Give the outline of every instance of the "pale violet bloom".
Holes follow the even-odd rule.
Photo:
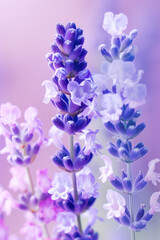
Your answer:
[[[117,121],[122,112],[122,108],[123,104],[122,100],[119,94],[115,94],[109,93],[108,94],[104,94],[102,98],[101,104],[104,109],[105,107],[105,110],[100,111],[100,113],[102,116],[102,118],[103,122],[107,122],[111,120],[112,121]]]
[[[25,239],[28,240],[42,240],[43,238],[43,233],[42,226],[37,224],[33,222],[29,222],[25,223],[23,227],[21,229],[20,233],[25,235]]]
[[[56,220],[57,223],[56,230],[57,228],[57,232],[62,232],[67,233],[71,232],[73,227],[75,226],[76,222],[76,215],[71,212],[64,212],[66,213],[60,212],[62,213],[58,213]]]
[[[44,80],[46,81],[43,81],[41,86],[45,86],[46,90],[46,91],[45,95],[43,99],[43,103],[49,104],[47,103],[49,103],[51,99],[56,97],[58,93],[58,88],[56,84],[49,80]]]
[[[160,173],[155,172],[155,165],[160,162],[160,159],[156,158],[158,159],[151,160],[148,165],[148,169],[149,168],[147,173],[145,177],[145,181],[150,181],[154,184],[153,185],[157,186],[157,182],[160,182]]]
[[[15,147],[16,143],[13,143],[10,139],[6,137],[5,140],[5,147],[0,150],[0,154],[10,153],[9,154],[11,157],[13,155],[15,151]],[[8,160],[8,157],[7,158]]]
[[[63,141],[62,140],[64,133],[64,131],[60,130],[60,129],[53,125],[50,129],[49,132],[49,136],[48,145],[49,145],[53,143],[57,148],[61,149],[63,145]]]
[[[93,75],[94,83],[94,84],[96,88],[96,90],[95,91],[98,96],[102,94],[103,91],[107,89],[111,91],[112,89],[113,84],[113,80],[109,75],[108,73],[103,74],[101,73],[102,74],[97,74]]]
[[[48,193],[52,195],[51,198],[52,200],[56,200],[60,198],[65,199],[69,198],[68,197],[68,193],[72,192],[73,188],[72,187],[72,181],[70,177],[67,173],[59,172],[60,173],[56,173],[54,178],[52,182],[52,186],[48,191]]]
[[[29,187],[28,176],[26,174],[25,168],[17,166],[15,167],[10,168],[10,172],[12,176],[12,178],[10,180],[9,184],[9,188],[13,190],[14,191],[19,191],[23,192],[28,191]]]
[[[12,196],[7,190],[3,190],[1,186],[0,187],[0,212],[2,212],[6,214],[6,215],[10,215],[10,214],[12,210],[15,206],[15,201]]]
[[[81,172],[77,175],[77,182],[78,192],[81,193],[82,193],[82,198],[86,199],[92,197],[96,198],[98,195],[98,189],[99,187],[97,183],[95,183],[95,179],[92,173],[86,173],[88,174]]]
[[[107,192],[106,196],[107,204],[106,202],[103,206],[104,209],[108,211],[107,216],[106,214],[107,219],[110,219],[114,217],[118,218],[122,216],[123,215],[125,211],[125,207],[126,203],[124,197],[117,192],[116,192],[111,189],[110,188]]]
[[[55,74],[59,79],[64,80],[65,80],[68,73],[65,68],[61,67],[60,67],[56,69]]]
[[[98,214],[98,210],[95,208],[92,207],[90,208],[81,215],[86,218],[87,218],[87,224],[90,226],[94,225],[94,223],[95,223],[97,219],[101,221],[103,221],[103,219],[97,216]]]
[[[38,111],[36,108],[31,106],[32,107],[28,107],[25,112],[24,114],[24,118],[28,127],[32,128],[30,129],[38,128],[42,125],[39,119],[37,119]]]
[[[91,169],[88,167],[84,167],[83,169],[76,173],[76,176],[78,176],[82,174],[87,174],[85,175],[92,173]]]
[[[58,213],[58,211],[60,211],[53,203],[52,199],[51,198],[47,198],[47,199],[42,200],[44,199],[42,199],[39,204],[39,212],[38,214],[41,220],[42,218],[44,222],[48,224],[50,222],[57,219],[56,218],[56,217]]]
[[[111,63],[109,63],[108,70],[108,74],[110,78],[114,79],[116,85],[117,82],[118,83],[122,83],[127,79],[131,79],[136,72],[136,70],[133,62],[124,62],[123,60],[117,59],[115,60]]]
[[[80,136],[81,137],[79,138],[84,140],[85,151],[84,149],[84,154],[89,154],[90,152],[94,154],[92,155],[98,155],[96,154],[100,153],[100,149],[102,149],[102,145],[96,142],[97,138],[96,140],[96,135],[98,134],[99,130],[94,131],[87,129],[89,130],[83,130],[83,134]]]
[[[2,104],[0,107],[0,122],[1,122],[6,125],[7,124],[15,124],[17,120],[17,119],[21,117],[21,113],[20,109],[16,106],[15,106],[8,102],[9,103]]]
[[[159,212],[160,212],[160,202],[158,202],[158,201],[160,197],[160,192],[155,192],[151,195],[150,202],[150,207],[151,207],[149,211],[149,214],[153,215],[154,213]]]
[[[109,157],[104,155],[100,157],[104,160],[105,166],[100,168],[99,169],[101,173],[100,177],[98,178],[101,179],[103,184],[104,183],[109,179],[113,179],[114,178],[113,173],[112,163]]]
[[[43,169],[45,170],[38,170],[36,174],[37,175],[36,179],[37,187],[43,192],[48,192],[48,191],[51,187],[51,180],[48,176],[48,169]]]
[[[126,29],[128,22],[127,16],[126,15],[122,13],[115,15],[111,12],[106,12],[104,16],[103,25],[103,29],[113,36],[121,35],[124,30]]]
[[[136,84],[138,85],[126,86],[124,89],[123,95],[125,98],[124,102],[125,104],[129,104],[129,107],[132,108],[136,108],[144,104],[145,103],[145,99],[147,94],[147,89],[145,84]]]
[[[92,85],[90,81],[82,81],[80,84],[75,81],[70,81],[67,87],[67,89],[70,93],[71,95],[71,99],[73,102],[75,104],[80,106],[82,102],[83,103],[87,105],[90,105],[91,103],[91,101],[89,99],[93,97],[93,90]]]
[[[82,111],[83,116],[88,116],[89,119],[96,118],[97,118],[99,114],[97,110],[96,111],[97,101],[98,103],[97,99],[97,95],[95,94],[91,103],[91,104],[86,107],[83,112]]]

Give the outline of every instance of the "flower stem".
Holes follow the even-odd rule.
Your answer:
[[[77,183],[76,174],[74,171],[72,174],[73,187],[74,191],[74,195],[75,203],[77,202],[78,198]],[[70,138],[70,155],[73,162],[74,162],[75,158],[74,160],[74,142],[73,135],[71,135]],[[78,214],[77,217],[77,221],[79,232],[82,233],[82,228],[80,214]]]
[[[44,240],[47,238],[48,240],[50,238],[47,226],[44,222],[42,225],[43,228]]]
[[[25,167],[26,171],[28,177],[30,189],[33,195],[34,193],[34,187],[31,175],[30,170],[27,166],[26,169]],[[49,238],[49,233],[46,225],[43,221],[42,225],[44,236],[44,240],[47,238]]]
[[[135,222],[134,221],[134,215],[133,200],[133,193],[132,192],[127,194],[129,194],[129,205],[131,217],[131,223]],[[132,183],[132,177],[131,164],[129,163],[127,163],[127,172],[128,176]],[[131,240],[135,240],[135,233],[131,228]]]
[[[34,193],[34,187],[31,175],[30,171],[28,167],[24,168],[26,169],[26,172],[28,177],[30,189],[33,195]]]

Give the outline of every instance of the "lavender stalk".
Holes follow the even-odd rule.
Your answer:
[[[59,147],[59,151],[52,157],[52,161],[64,172],[57,173],[52,182],[52,187],[49,191],[49,193],[56,206],[60,208],[62,212],[58,215],[57,219],[58,239],[74,239],[75,237],[83,239],[87,236],[94,240],[98,239],[98,234],[94,232],[90,223],[88,225],[84,230],[82,228],[80,215],[92,206],[98,194],[97,190],[98,188],[93,175],[90,170],[84,171],[85,166],[90,162],[93,156],[92,149],[95,153],[101,146],[94,147],[95,143],[95,137],[96,133],[86,129],[95,114],[93,107],[95,87],[93,83],[92,75],[87,68],[87,63],[85,59],[87,52],[83,47],[84,39],[82,29],[76,27],[75,23],[69,23],[65,26],[58,23],[56,27],[57,33],[55,37],[55,41],[51,46],[52,52],[46,55],[49,65],[54,72],[54,74],[51,81],[44,81],[41,85],[46,87],[46,93],[43,102],[47,103],[51,102],[56,109],[60,112],[52,119],[53,124],[52,131],[58,133],[58,131],[65,132],[70,136],[70,152],[62,142]],[[78,142],[74,142],[74,135],[87,135],[88,141],[88,147],[85,142],[82,148]],[[72,180],[70,177],[67,173],[72,173]]]
[[[75,203],[78,199],[78,195],[77,186],[76,174],[74,171],[72,174],[73,187],[74,189],[74,193]],[[75,161],[74,156],[74,138],[72,134],[70,137],[70,150],[71,158],[73,162]],[[82,227],[80,215],[79,213],[77,216],[77,222],[79,231],[82,235]]]
[[[104,17],[103,26],[104,30],[108,32],[112,36],[110,49],[108,51],[105,44],[100,45],[99,49],[105,60],[101,67],[102,73],[94,76],[98,90],[97,95],[101,102],[99,109],[102,119],[107,130],[117,139],[116,143],[111,142],[107,144],[107,149],[110,155],[126,163],[126,170],[123,168],[121,177],[115,176],[111,161],[108,156],[102,156],[105,163],[104,167],[100,168],[102,183],[109,179],[111,184],[119,191],[129,197],[129,206],[127,206],[125,198],[120,194],[110,189],[107,192],[106,196],[107,202],[104,207],[107,211],[107,219],[113,218],[120,224],[130,228],[131,236],[130,240],[135,240],[135,233],[140,231],[145,228],[155,212],[160,212],[160,207],[156,211],[155,206],[157,203],[160,192],[153,193],[150,199],[150,210],[145,214],[144,204],[141,204],[140,208],[135,212],[133,195],[138,192],[144,189],[149,181],[152,181],[155,186],[159,178],[159,174],[154,172],[155,166],[159,159],[152,160],[149,164],[149,169],[145,177],[141,170],[135,179],[133,179],[131,165],[146,154],[148,150],[141,141],[133,147],[131,141],[143,131],[145,127],[144,123],[137,124],[137,120],[140,116],[140,112],[135,109],[145,103],[146,92],[147,92],[145,84],[140,83],[143,73],[143,69],[137,72],[133,63],[137,49],[132,43],[137,34],[137,30],[133,30],[127,35],[123,33],[127,26],[128,21],[127,16],[122,13],[115,15],[111,12],[107,12]],[[106,84],[104,84],[104,80],[106,80]]]
[[[130,216],[131,220],[131,223],[135,222],[134,221],[134,210],[133,201],[134,203],[133,198],[133,193],[131,192],[132,193],[128,193],[129,197],[129,206],[131,217]],[[131,165],[129,162],[127,165],[127,174],[130,181],[132,182],[132,176]],[[130,232],[131,230],[131,240],[135,240],[135,230],[134,232],[131,228]]]

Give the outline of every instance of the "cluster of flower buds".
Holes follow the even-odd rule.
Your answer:
[[[128,22],[127,17],[123,14],[114,15],[110,12],[105,14],[103,25],[104,30],[112,35],[111,43],[111,47],[108,52],[105,45],[100,45],[100,50],[105,59],[105,60],[102,64],[102,70],[103,74],[98,74],[94,77],[97,84],[105,78],[106,82],[109,86],[103,84],[98,90],[97,95],[100,95],[102,99],[102,108],[100,105],[100,112],[106,129],[117,138],[116,144],[111,142],[107,145],[107,149],[110,155],[119,159],[127,164],[127,171],[122,170],[122,176],[120,177],[114,175],[111,160],[106,156],[102,156],[105,163],[104,167],[100,168],[101,174],[100,178],[104,183],[108,179],[113,186],[118,190],[129,196],[129,206],[128,208],[124,197],[119,193],[109,189],[106,196],[107,202],[103,207],[108,211],[107,216],[108,219],[113,218],[120,224],[131,228],[132,239],[135,239],[134,234],[145,228],[148,222],[152,217],[154,213],[160,211],[158,200],[160,193],[158,192],[153,193],[150,200],[150,210],[145,213],[145,205],[141,204],[140,208],[135,213],[133,206],[135,193],[145,188],[148,182],[151,181],[156,185],[160,178],[160,174],[154,172],[156,163],[160,161],[159,159],[152,160],[149,164],[149,169],[145,177],[141,170],[134,180],[133,180],[131,167],[132,163],[141,158],[147,153],[147,149],[141,141],[133,147],[131,140],[141,133],[145,127],[144,123],[137,124],[137,120],[140,114],[135,108],[139,106],[145,102],[146,90],[145,84],[139,83],[140,82],[143,71],[139,70],[137,74],[133,62],[135,57],[136,47],[131,45],[137,34],[137,30],[131,31],[129,35],[122,33],[126,28]]]
[[[91,105],[94,94],[94,90],[92,77],[90,72],[87,68],[87,63],[85,59],[87,52],[83,47],[84,39],[83,35],[83,30],[79,28],[78,29],[74,23],[68,23],[65,28],[62,24],[57,24],[57,33],[55,37],[55,43],[51,45],[52,53],[47,53],[47,58],[49,65],[53,70],[54,74],[51,81],[47,80],[41,84],[46,87],[46,93],[43,102],[46,103],[52,102],[62,113],[58,114],[53,119],[53,123],[59,128],[63,130],[72,135],[82,130],[89,124],[90,120],[86,115],[82,113],[85,109]]]
[[[13,165],[17,165],[26,166],[33,162],[40,148],[44,142],[43,132],[41,127],[42,125],[40,121],[37,117],[38,112],[37,111],[34,107],[30,107],[26,110],[24,116],[25,120],[26,121],[20,124],[16,121],[21,117],[21,114],[20,109],[16,106],[11,105],[10,103],[5,103],[7,104],[2,104],[0,108],[0,134],[4,136],[6,145],[5,146],[0,152],[1,154],[8,153],[8,157],[7,158],[9,162]],[[35,142],[35,137],[37,138]],[[34,142],[33,140],[34,137]]]
[[[81,214],[89,209],[95,201],[98,195],[98,186],[95,182],[95,179],[90,170],[85,170],[84,167],[92,160],[93,154],[97,153],[102,147],[101,145],[95,142],[96,141],[95,137],[98,132],[85,129],[91,121],[95,114],[94,104],[95,100],[95,86],[90,72],[87,68],[87,63],[85,59],[87,52],[83,47],[84,39],[82,29],[76,27],[75,23],[68,23],[65,27],[58,23],[56,27],[57,33],[55,36],[55,42],[51,46],[52,53],[46,55],[49,65],[54,72],[52,80],[46,80],[41,84],[47,89],[43,101],[45,103],[51,102],[57,109],[59,112],[52,120],[54,126],[62,132],[66,132],[70,138],[70,152],[64,144],[59,144],[59,151],[52,157],[52,161],[62,170],[66,171],[67,173],[60,172],[56,174],[52,182],[52,186],[48,191],[51,196],[51,198],[57,208],[62,210],[62,213],[59,213],[57,217],[57,239],[90,239],[94,240],[98,239],[98,234],[92,230],[92,227],[89,223],[87,227],[83,232],[81,225]],[[85,138],[84,147],[81,147],[79,143],[75,142],[73,136],[78,134],[78,133]],[[58,131],[55,132],[56,136],[59,136]],[[69,173],[73,174],[71,180]],[[52,131],[50,135],[54,135]]]
[[[58,212],[63,210],[57,208],[52,201],[48,192],[51,186],[51,179],[48,178],[47,173],[47,169],[37,171],[36,186],[34,187],[29,169],[30,165],[35,159],[42,145],[46,145],[46,140],[43,136],[42,126],[41,122],[37,117],[38,111],[33,107],[29,107],[25,112],[24,116],[25,122],[19,123],[17,120],[21,117],[21,113],[18,107],[10,104],[10,103],[0,105],[0,134],[5,138],[5,145],[0,152],[0,154],[8,153],[7,159],[12,166],[10,170],[12,177],[9,183],[9,188],[18,194],[18,199],[16,200],[12,197],[11,193],[5,190],[0,187],[0,193],[1,197],[0,202],[0,224],[1,229],[3,226],[3,236],[1,233],[0,239],[7,240],[12,239],[12,236],[8,236],[8,233],[4,223],[4,215],[10,215],[12,208],[17,208],[23,210],[26,214],[26,222],[21,232],[25,234],[25,239],[38,239],[48,237],[47,231],[42,229],[46,229],[46,224],[55,220]],[[16,236],[14,239],[18,239]]]

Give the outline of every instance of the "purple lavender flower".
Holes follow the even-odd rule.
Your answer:
[[[127,208],[125,198],[118,193],[108,189],[106,196],[108,203],[104,205],[104,208],[109,211],[106,218],[113,218],[120,224],[130,227],[131,233],[131,239],[135,240],[135,232],[138,232],[145,228],[155,212],[159,212],[159,204],[158,200],[159,196],[159,192],[155,192],[151,197],[150,202],[150,209],[148,213],[145,212],[143,203],[135,215],[133,207],[134,193],[144,189],[150,180],[156,186],[159,181],[159,173],[155,172],[155,166],[159,161],[159,159],[152,160],[149,164],[149,170],[144,178],[142,171],[140,171],[136,178],[133,180],[131,167],[133,162],[143,157],[148,151],[142,142],[138,143],[133,148],[131,140],[141,133],[145,127],[144,123],[137,124],[137,120],[140,114],[135,108],[145,103],[145,99],[147,91],[145,84],[140,83],[143,74],[143,70],[136,71],[133,61],[135,57],[136,47],[132,45],[133,40],[137,34],[137,30],[132,30],[129,35],[122,33],[126,28],[128,21],[126,16],[122,13],[114,16],[112,12],[105,13],[105,14],[103,25],[104,30],[108,32],[112,37],[110,51],[107,50],[106,45],[102,44],[99,49],[105,60],[102,64],[101,68],[102,74],[93,75],[94,76],[98,99],[103,98],[102,106],[98,105],[102,119],[107,130],[113,134],[117,139],[116,144],[112,143],[112,142],[107,145],[107,149],[110,154],[115,157],[126,163],[127,167],[127,170],[122,170],[121,178],[114,175],[111,162],[107,157],[103,157],[105,162],[105,167],[100,168],[101,174],[100,178],[104,183],[108,178],[111,184],[117,189],[128,195],[129,199],[129,208]],[[98,87],[98,84],[103,82],[102,87]],[[105,87],[104,81],[107,83]]]
[[[63,115],[61,114],[57,114],[52,120],[53,124],[58,128],[65,131],[66,132],[71,135],[73,135],[78,132],[81,132],[90,122],[92,120],[87,117],[85,117],[82,115],[78,115],[72,116],[68,114]]]
[[[69,174],[63,173],[57,173],[55,176],[53,181],[52,182],[52,186],[48,191],[48,193],[52,195],[52,197],[51,195],[52,200],[56,200],[60,198],[65,199],[69,198],[68,197],[68,193],[69,193],[73,190],[72,187],[72,182],[69,176],[67,175]]]
[[[25,121],[20,124],[16,121],[20,116],[20,110],[15,106],[10,105],[12,104],[7,103],[1,105],[1,123],[0,121],[1,129],[1,133],[5,138],[6,145],[0,152],[1,154],[8,153],[9,153],[7,158],[10,163],[14,165],[17,165],[26,166],[32,162],[33,162],[41,146],[45,142],[43,136],[42,125],[40,121],[37,117],[38,111],[34,107],[30,107],[26,110],[24,115]],[[35,142],[31,141],[36,134],[37,138]]]
[[[70,138],[70,153],[60,140],[57,145],[60,149],[58,153],[51,160],[59,167],[67,172],[72,172],[72,180],[67,174],[61,173],[56,175],[48,192],[57,208],[59,208],[63,211],[67,212],[67,215],[72,217],[64,217],[65,213],[60,214],[61,218],[58,227],[58,239],[87,239],[98,239],[97,234],[94,234],[93,230],[89,228],[85,231],[82,230],[80,218],[80,214],[88,209],[92,206],[98,195],[98,187],[92,174],[83,173],[77,173],[81,170],[91,161],[93,154],[97,154],[101,148],[101,145],[97,143],[95,137],[97,132],[89,131],[86,135],[86,140],[83,148],[80,147],[79,143],[74,143],[73,136],[81,133],[87,127],[91,120],[97,113],[94,108],[96,101],[95,86],[90,72],[87,68],[87,63],[85,59],[87,52],[83,47],[84,39],[82,29],[76,27],[75,23],[68,23],[65,27],[61,24],[57,24],[56,30],[55,43],[51,44],[52,53],[47,54],[47,59],[51,68],[54,72],[54,74],[51,81],[45,81],[41,84],[46,87],[46,93],[43,101],[48,104],[50,102],[61,112],[51,119],[55,127],[68,134]],[[77,218],[78,227],[76,227],[75,218]],[[83,238],[82,235],[87,237]]]
[[[74,153],[75,159],[73,163],[73,159],[72,161],[71,156],[68,150],[63,146],[62,150],[58,152],[55,156],[53,156],[52,160],[57,166],[66,171],[71,172],[75,172],[79,171],[85,167],[91,160],[93,156],[94,155],[90,152],[85,153],[85,148],[81,149],[79,143],[75,143],[74,148]]]

